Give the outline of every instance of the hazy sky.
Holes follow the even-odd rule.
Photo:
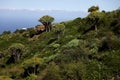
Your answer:
[[[35,9],[50,10],[68,10],[73,11],[73,10],[77,11],[75,10],[80,11],[87,11],[89,7],[93,6],[94,5],[98,5],[100,8],[100,10],[111,11],[119,8],[120,6],[120,0],[0,0],[0,9],[15,9],[13,8],[18,9]]]

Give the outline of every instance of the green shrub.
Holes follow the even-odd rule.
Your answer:
[[[60,75],[60,71],[59,66],[53,63],[54,64],[49,65],[46,75],[44,76],[42,80],[63,80]]]
[[[43,58],[46,63],[52,62],[59,54],[54,54],[56,55],[52,55],[48,57],[45,57]]]
[[[14,80],[10,78],[11,77],[5,76],[0,76],[0,80]]]
[[[70,48],[65,48],[61,50],[60,55],[57,56],[54,60],[55,62],[59,64],[64,63],[71,63],[75,61],[78,62],[76,61],[84,60],[86,57],[86,52],[79,47],[72,47]]]
[[[110,33],[109,33],[104,37],[103,37],[101,41],[101,45],[100,49],[101,51],[106,50],[115,50],[120,49],[120,41],[118,37]]]
[[[54,43],[50,44],[50,47],[57,48],[61,47],[60,46],[60,44]]]
[[[74,35],[68,35],[63,38],[58,39],[57,42],[59,44],[61,44],[61,46],[64,45],[76,37],[72,36]]]
[[[33,74],[29,74],[31,75],[27,77],[23,80],[36,80],[37,76],[38,75]]]
[[[10,31],[5,31],[1,34],[5,35],[3,34],[10,34],[12,32]]]
[[[65,47],[75,47],[79,45],[79,40],[78,39],[74,39],[72,40],[65,45]]]
[[[110,52],[108,52],[108,55],[104,58],[103,63],[107,66],[106,73],[107,71],[110,75],[108,76],[113,76],[120,75],[120,71],[119,73],[120,69],[120,50],[114,50]],[[111,65],[112,65],[112,66],[111,67]]]
[[[73,63],[61,65],[62,66],[61,70],[62,76],[64,79],[62,80],[85,80],[86,70],[86,68],[84,64],[80,61],[81,62],[74,63],[73,61]]]
[[[28,28],[29,36],[31,39],[35,34],[35,30],[32,28]]]
[[[24,70],[21,65],[14,65],[16,66],[12,66],[11,69],[10,67],[8,71],[11,77],[15,79],[17,79],[21,78],[22,73],[23,75]]]
[[[90,61],[89,62],[87,65],[86,78],[85,80],[102,80],[105,75],[103,75],[104,73],[104,66],[101,62],[93,61],[94,60]]]
[[[43,63],[43,59],[37,57],[33,57],[33,58],[28,59],[23,62],[22,65],[24,68],[27,68],[31,66],[31,67],[35,67],[35,65],[39,65]]]

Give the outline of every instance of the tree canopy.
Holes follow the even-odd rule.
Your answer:
[[[53,22],[54,20],[54,18],[48,15],[46,15],[42,17],[39,19],[40,22],[44,24],[45,23]]]
[[[19,60],[21,57],[25,49],[25,46],[23,44],[19,43],[15,43],[13,44],[9,47],[9,51],[11,56],[8,60],[8,64],[11,59],[11,63],[13,63],[19,61]]]
[[[54,25],[53,24],[52,29],[55,33],[56,36],[57,34],[57,38],[60,38],[60,33],[62,37],[63,36],[65,31],[65,25],[61,23],[58,23]]]
[[[93,6],[89,8],[88,11],[89,12],[94,12],[99,10],[99,6]]]
[[[46,15],[42,17],[39,19],[39,23],[40,22],[45,26],[45,30],[48,32],[51,31],[51,24],[54,20],[54,18],[48,15]]]

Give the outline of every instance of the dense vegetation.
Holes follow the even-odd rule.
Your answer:
[[[15,32],[11,33],[8,31],[2,32],[4,33],[0,35],[0,80],[119,80],[120,78],[120,10],[118,9],[114,11],[110,12],[104,12],[106,11],[99,12],[99,7],[97,6],[93,6],[87,10],[90,12],[87,17],[83,18],[77,18],[73,20],[59,23],[56,23],[52,24],[53,19],[55,18],[48,16],[43,16],[39,21],[48,28],[43,31],[37,32],[32,28],[30,28],[26,30],[16,30]]]

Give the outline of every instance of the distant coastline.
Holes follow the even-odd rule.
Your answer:
[[[50,15],[54,17],[55,19],[54,23],[55,22],[60,22],[74,19],[78,17],[84,17],[88,14],[87,12],[77,11],[71,11],[57,10],[49,11],[51,10],[46,11],[48,10],[33,10],[35,11],[31,10],[14,10],[8,9],[10,10],[6,9],[0,9],[0,14],[1,12],[0,17],[0,29],[1,27],[0,31],[0,35],[3,31],[15,31],[16,29],[20,29],[24,27],[26,28],[33,27],[39,24],[41,24],[37,21],[41,16],[46,15]]]

